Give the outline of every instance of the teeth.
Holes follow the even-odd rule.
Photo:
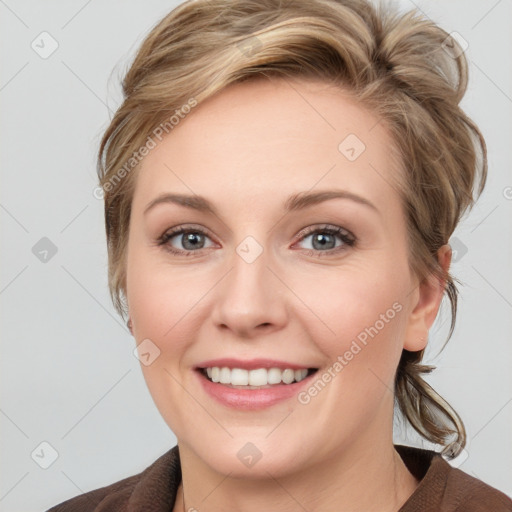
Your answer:
[[[222,384],[231,384],[231,370],[226,367],[222,367],[224,368],[220,368],[219,381]]]
[[[295,370],[294,373],[294,378],[296,382],[303,380],[307,374],[307,370],[302,370],[302,369],[300,370]]]
[[[249,384],[249,372],[246,370],[235,368],[231,370],[231,380],[229,383],[233,385],[237,385],[246,386]]]
[[[249,385],[254,386],[262,386],[268,384],[267,379],[267,370],[263,368],[259,369],[248,371],[248,377]]]
[[[295,370],[291,369],[286,369],[282,370],[278,368],[262,368],[251,370],[247,370],[238,368],[218,367],[210,367],[206,369],[206,374],[211,381],[218,383],[236,386],[243,386],[256,387],[279,384],[290,384],[294,382],[299,382],[307,376],[308,370],[304,369]]]
[[[282,380],[282,372],[280,369],[276,368],[272,368],[267,371],[267,383],[270,384],[280,384]]]
[[[295,375],[294,370],[289,369],[285,369],[283,372],[282,376],[282,380],[285,384],[289,384],[293,382],[295,378]]]

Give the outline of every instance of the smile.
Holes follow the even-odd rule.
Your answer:
[[[239,368],[234,368],[213,366],[202,369],[203,375],[212,382],[234,387],[245,389],[258,389],[275,385],[285,384],[287,385],[302,381],[307,375],[315,370],[306,368],[298,369],[294,369],[288,368],[284,369],[276,368],[258,368],[250,370]]]
[[[214,360],[204,361],[195,367],[199,382],[206,394],[224,406],[241,410],[255,410],[269,407],[290,399],[297,395],[311,380],[312,375],[319,369],[310,367],[304,364],[266,359],[243,360],[230,358],[223,358]]]

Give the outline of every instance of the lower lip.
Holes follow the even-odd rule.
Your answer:
[[[306,385],[316,372],[313,373],[302,380],[291,384],[282,384],[260,389],[249,389],[233,388],[217,383],[211,381],[198,370],[196,372],[203,387],[208,394],[222,404],[229,407],[238,409],[251,410],[262,409],[273,405],[288,399],[298,394],[299,390]]]

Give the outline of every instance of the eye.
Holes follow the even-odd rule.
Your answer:
[[[307,244],[310,247],[305,247],[309,255],[318,256],[323,256],[323,253],[331,255],[345,250],[355,245],[356,239],[354,235],[348,231],[338,226],[326,225],[321,227],[313,227],[307,228],[299,233],[300,239],[298,243],[310,240]],[[192,226],[180,226],[165,232],[157,241],[157,245],[162,246],[170,252],[177,255],[192,256],[196,253],[200,253],[201,250],[210,248],[215,245],[204,229]]]
[[[310,255],[321,256],[325,253],[331,254],[346,250],[355,245],[356,239],[354,235],[348,231],[338,226],[325,225],[327,226],[308,228],[300,233],[300,242],[308,241],[305,248]]]
[[[164,233],[158,240],[158,245],[164,246],[169,251],[174,254],[189,256],[193,253],[213,246],[213,242],[210,246],[206,245],[206,241],[210,239],[206,231],[200,228],[182,226],[170,230]]]

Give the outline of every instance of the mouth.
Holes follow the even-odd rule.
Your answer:
[[[222,358],[213,360],[203,361],[194,368],[200,384],[205,393],[219,403],[228,408],[240,410],[260,410],[291,399],[297,395],[303,387],[307,386],[319,368],[304,364],[260,358],[249,360],[244,360],[232,358]]]
[[[262,367],[250,369],[236,367],[222,366],[208,366],[196,368],[203,377],[212,383],[219,384],[230,388],[252,390],[267,389],[283,385],[288,386],[302,381],[316,372],[318,368],[296,368]]]

